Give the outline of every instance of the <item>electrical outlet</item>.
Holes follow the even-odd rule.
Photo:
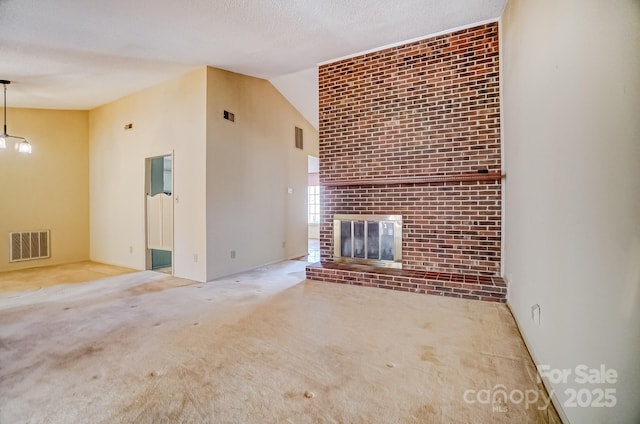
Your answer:
[[[231,250],[230,253],[230,257],[231,259],[235,259],[236,257],[236,252],[235,250]]]
[[[286,242],[283,241],[282,244],[282,248],[286,248]]]
[[[198,261],[198,254],[196,253],[194,253],[193,258],[194,263],[197,263]]]
[[[131,255],[133,252],[133,246],[129,246],[129,251]]]

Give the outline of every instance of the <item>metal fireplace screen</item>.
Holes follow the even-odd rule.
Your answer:
[[[334,218],[333,225],[334,247],[334,261],[385,267],[402,268],[402,215],[374,215],[336,214]]]

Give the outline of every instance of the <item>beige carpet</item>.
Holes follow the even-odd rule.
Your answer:
[[[0,291],[29,291],[36,290],[60,284],[74,284],[87,282],[107,277],[125,274],[135,272],[131,269],[87,261],[77,263],[24,269],[0,273]]]
[[[199,284],[148,271],[108,278],[84,284],[54,286],[30,292],[0,292],[0,423],[66,423],[536,423],[559,422],[553,407],[543,408],[547,401],[536,382],[533,364],[505,305],[308,281],[304,281],[304,262],[290,261],[206,284]],[[539,394],[538,403],[519,401],[518,393]],[[501,390],[514,399],[499,403]]]

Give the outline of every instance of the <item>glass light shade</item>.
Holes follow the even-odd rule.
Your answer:
[[[23,140],[23,141],[19,143],[18,147],[18,151],[21,153],[31,154],[32,152],[32,148],[30,144],[27,140]]]
[[[0,149],[5,149],[6,147],[6,139],[4,134],[2,135],[0,135]]]

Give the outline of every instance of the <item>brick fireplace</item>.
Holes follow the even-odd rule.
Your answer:
[[[320,158],[321,212],[320,235],[321,262],[307,267],[307,278],[325,281],[484,300],[505,301],[506,287],[500,275],[501,251],[501,162],[498,23],[490,23],[472,28],[323,65],[319,67]],[[400,215],[402,220],[402,270],[341,263],[334,260],[333,218],[339,214],[359,215]]]

